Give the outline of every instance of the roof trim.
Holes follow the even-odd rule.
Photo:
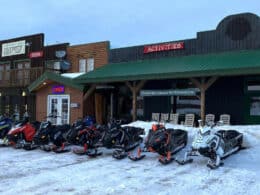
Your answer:
[[[80,84],[75,83],[72,79],[64,77],[56,73],[46,71],[44,74],[43,74],[29,86],[28,85],[28,89],[31,93],[33,91],[37,91],[42,86],[44,81],[51,80],[71,87],[79,90],[82,91],[84,90],[84,86]]]
[[[260,49],[257,50],[248,50],[232,51],[219,53],[215,53],[196,55],[173,57],[164,58],[148,60],[143,60],[108,64],[91,72],[85,74],[74,79],[78,83],[85,83],[83,84],[91,83],[114,82],[138,80],[168,79],[208,76],[228,76],[243,75],[260,74]]]

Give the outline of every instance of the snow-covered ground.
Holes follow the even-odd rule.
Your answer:
[[[61,154],[49,153],[39,150],[28,151],[22,150],[17,150],[8,147],[0,148],[0,194],[88,194],[176,194],[260,194],[260,126],[225,126],[221,129],[234,129],[238,130],[244,134],[244,145],[249,148],[241,151],[225,160],[224,165],[216,170],[211,170],[206,167],[207,159],[200,157],[196,157],[193,163],[182,166],[174,162],[167,165],[161,165],[158,161],[158,155],[154,153],[149,153],[143,160],[135,162],[128,159],[118,160],[111,158],[112,150],[104,150],[103,155],[96,158],[90,158],[86,156],[78,156],[70,152]],[[147,130],[151,127],[151,123],[139,121],[132,123],[132,125],[145,128]],[[185,128],[189,133],[189,144],[197,128]],[[190,145],[176,155],[181,158]],[[184,128],[181,126],[174,126],[166,124],[167,127]]]

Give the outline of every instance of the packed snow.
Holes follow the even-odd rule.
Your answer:
[[[224,166],[214,170],[210,170],[206,165],[208,159],[201,157],[195,157],[193,163],[182,166],[174,162],[167,165],[163,165],[158,162],[158,155],[155,153],[146,153],[146,157],[142,160],[134,162],[128,159],[116,160],[111,157],[112,150],[102,149],[103,155],[96,158],[92,158],[85,156],[79,156],[71,152],[58,154],[39,150],[28,151],[6,147],[0,148],[0,194],[71,194],[147,194],[151,195],[156,194],[227,194],[260,194],[260,126],[224,126],[215,128],[228,129],[236,129],[244,134],[244,145],[248,149],[242,150],[235,154],[224,160]],[[188,131],[189,135],[189,143],[186,148],[177,154],[177,158],[182,158],[184,153],[190,146],[193,137],[198,128],[190,128],[179,125],[172,125],[167,123],[165,127],[184,129]],[[129,125],[145,128],[147,132],[151,128],[152,122],[137,121]]]

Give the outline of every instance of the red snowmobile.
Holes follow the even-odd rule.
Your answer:
[[[9,144],[15,147],[16,148],[23,148],[27,150],[31,150],[37,148],[33,143],[33,138],[36,132],[39,125],[39,122],[29,123],[29,122],[28,118],[25,118],[24,120],[18,123],[9,131],[7,136]]]

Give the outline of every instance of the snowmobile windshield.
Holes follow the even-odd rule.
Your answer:
[[[202,129],[200,129],[198,133],[201,135],[205,136],[210,135],[210,130],[206,129],[208,130]]]
[[[52,124],[48,121],[44,121],[46,122],[41,122],[40,127],[40,129],[44,129],[49,128],[47,127],[51,125]]]

